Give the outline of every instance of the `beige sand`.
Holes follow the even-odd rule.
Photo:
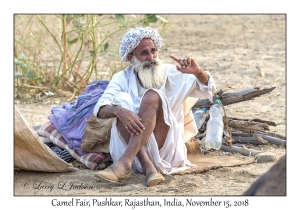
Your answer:
[[[226,107],[227,115],[231,117],[248,118],[258,118],[276,122],[277,127],[270,127],[272,131],[285,135],[286,129],[286,65],[286,38],[285,17],[277,15],[170,15],[167,32],[164,36],[164,45],[160,53],[160,57],[167,62],[173,62],[168,55],[173,54],[180,56],[190,56],[196,59],[199,65],[211,72],[217,84],[217,88],[226,91],[238,91],[255,85],[261,87],[277,87],[271,93],[247,102],[242,102]],[[48,173],[24,171],[14,171],[14,195],[97,195],[108,196],[112,195],[125,196],[133,195],[172,196],[189,196],[196,195],[200,196],[211,195],[241,195],[258,177],[269,169],[275,162],[269,163],[256,163],[235,167],[224,167],[197,174],[167,176],[164,184],[149,188],[145,186],[145,177],[140,174],[134,174],[127,185],[121,186],[98,181],[94,176],[94,171],[85,169],[70,173]],[[17,104],[17,106],[30,125],[39,125],[48,121],[47,117],[53,105],[60,104],[66,101],[66,98],[50,98],[39,104]],[[275,153],[277,159],[287,152],[285,147],[272,144],[260,146],[248,146],[255,150]],[[72,182],[92,189],[67,190],[58,189],[58,182],[64,182],[68,185]],[[53,185],[54,189],[34,189],[32,185],[28,188],[24,187],[24,183],[29,181],[31,183],[40,183],[49,186]],[[221,156],[225,158],[231,155],[219,150],[208,154],[212,156]],[[264,77],[259,77],[256,83],[256,76],[259,72],[256,67],[258,65],[264,72]],[[248,158],[239,154],[233,154],[236,158],[241,159]]]

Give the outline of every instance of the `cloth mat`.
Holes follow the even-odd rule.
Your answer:
[[[199,173],[218,168],[223,167],[228,167],[251,164],[255,162],[255,158],[253,157],[248,158],[250,159],[244,160],[239,160],[236,158],[232,156],[215,156],[213,157],[208,155],[204,155],[202,154],[197,142],[195,141],[188,141],[184,144],[186,144],[188,155],[187,155],[190,162],[198,166],[196,168],[192,168],[173,174],[180,174],[180,175],[192,173]]]
[[[63,149],[67,150],[75,159],[82,163],[87,167],[90,169],[95,170],[100,170],[104,169],[112,164],[112,160],[110,154],[101,152],[97,153],[87,153],[83,155],[80,155],[77,150],[73,149],[75,148],[70,148],[68,144],[61,134],[50,121],[43,125],[36,131],[39,136],[45,137],[51,141],[54,144],[58,146]]]

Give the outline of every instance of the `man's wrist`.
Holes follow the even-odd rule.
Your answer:
[[[198,71],[194,74],[196,78],[197,76],[198,80],[199,78],[203,78],[206,77],[206,72],[200,67]]]
[[[200,67],[198,72],[194,74],[195,76],[202,84],[207,85],[209,80],[209,75]]]
[[[122,108],[122,106],[117,105],[113,105],[111,111],[112,109],[112,114],[115,115],[116,118],[119,112]]]

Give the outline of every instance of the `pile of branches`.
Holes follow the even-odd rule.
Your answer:
[[[228,117],[226,115],[223,117],[224,129],[224,134],[223,143],[220,149],[224,151],[233,153],[237,152],[247,156],[255,156],[261,152],[246,148],[246,144],[261,145],[270,143],[274,144],[286,146],[286,137],[280,134],[275,133],[270,131],[269,126],[276,126],[275,122],[258,119],[243,119]],[[252,100],[256,97],[269,93],[275,89],[275,87],[268,88],[262,89],[255,87],[236,92],[225,93],[221,90],[217,91],[214,95],[213,100],[219,99],[224,106],[232,104],[243,101]],[[199,109],[206,107],[207,111],[213,104],[210,100],[206,99],[201,99],[193,106],[192,111],[194,112]],[[206,135],[206,130],[207,122],[209,119],[209,114],[205,121],[199,129],[199,131],[195,138],[200,141],[200,144],[204,144],[201,141]]]

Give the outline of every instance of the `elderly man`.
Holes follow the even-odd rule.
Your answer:
[[[215,89],[214,79],[196,63],[193,58],[178,58],[173,55],[169,56],[180,65],[163,64],[158,56],[158,52],[162,45],[162,38],[155,29],[147,28],[134,28],[127,32],[121,41],[120,52],[121,60],[133,64],[124,70],[115,74],[104,93],[94,108],[94,114],[101,118],[114,118],[112,126],[110,144],[110,153],[114,162],[110,167],[95,174],[97,178],[111,182],[128,183],[132,171],[145,174],[147,186],[153,186],[165,181],[163,174],[167,175],[187,169],[194,166],[187,158],[187,150],[185,144],[186,124],[191,124],[194,129],[189,138],[196,134],[195,124],[192,117],[189,123],[185,123],[186,116],[191,113],[184,111],[188,106],[189,110],[193,104],[186,103],[189,101],[194,103],[200,98],[206,97],[212,100],[212,93]],[[195,100],[188,100],[191,96]]]

